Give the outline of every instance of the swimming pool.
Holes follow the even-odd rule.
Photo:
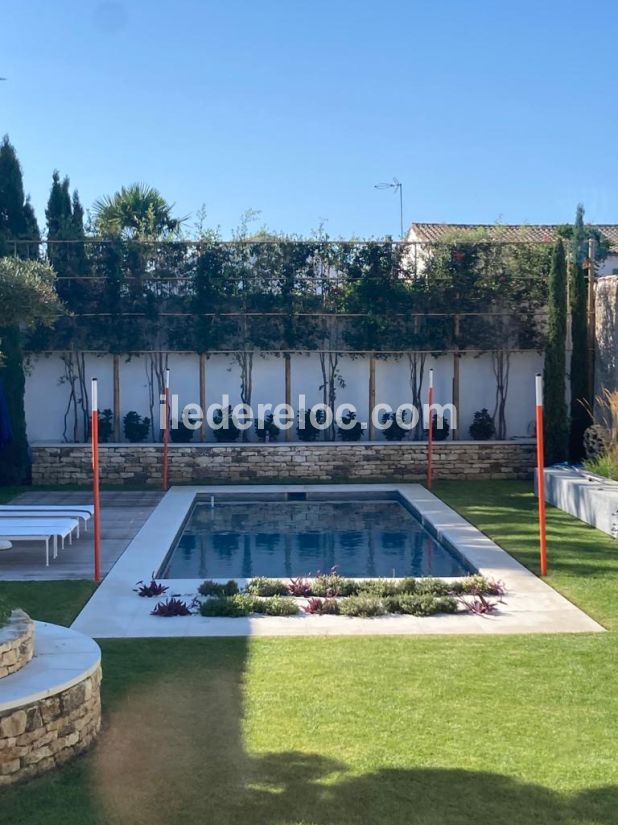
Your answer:
[[[474,570],[463,558],[442,544],[400,500],[234,500],[211,501],[197,498],[180,534],[162,566],[159,577],[171,579],[277,577],[310,576],[336,567],[340,574],[350,577],[450,577],[466,575]]]

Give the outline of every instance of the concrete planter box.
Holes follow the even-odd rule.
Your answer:
[[[584,522],[606,533],[614,538],[618,538],[618,483],[573,467],[552,467],[545,470],[545,497],[547,502],[574,516]],[[537,489],[536,476],[535,478],[535,493]]]

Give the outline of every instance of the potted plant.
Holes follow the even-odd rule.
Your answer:
[[[484,408],[474,413],[473,421],[469,428],[469,433],[474,440],[489,440],[495,437],[495,426],[493,418],[489,413],[487,409]]]
[[[194,435],[195,429],[191,427],[186,426],[183,421],[179,421],[177,427],[170,428],[170,437],[172,442],[177,443],[188,443],[192,441]],[[193,424],[198,420],[190,417],[189,422]]]
[[[448,418],[444,415],[442,423],[442,427],[438,427],[438,415],[434,411],[432,418],[432,435],[434,441],[443,441],[448,438],[450,431],[450,426]]]
[[[409,431],[408,429],[400,425],[396,418],[396,412],[383,412],[380,417],[380,421],[382,425],[389,424],[383,429],[384,437],[390,441],[401,441],[408,435]],[[407,411],[404,412],[401,418],[404,423],[408,420]]]
[[[302,420],[304,427],[300,427],[300,417],[301,413],[299,413],[299,424],[297,428],[298,437],[301,441],[310,442],[318,440],[321,430],[320,426],[314,425],[311,419],[311,410],[304,410]],[[318,425],[324,425],[326,418],[325,411],[319,408],[314,415],[314,419]]]
[[[143,442],[146,438],[150,429],[150,420],[147,416],[142,418],[136,411],[130,411],[124,416],[123,423],[123,428],[126,439],[132,443],[136,443]]]
[[[227,443],[235,442],[239,437],[241,432],[234,420],[232,414],[232,407],[230,404],[225,411],[221,406],[213,412],[213,423],[218,426],[213,431],[215,438],[218,442]]]
[[[268,413],[265,415],[261,427],[259,420],[255,418],[254,427],[258,440],[262,442],[269,441],[276,441],[280,433],[280,428],[274,423],[274,417],[272,413]]]
[[[361,440],[362,434],[362,427],[361,422],[356,420],[356,413],[352,411],[346,411],[341,417],[341,423],[346,426],[338,426],[338,434],[342,441],[348,441],[348,442]]]

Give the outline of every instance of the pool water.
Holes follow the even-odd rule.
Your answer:
[[[428,532],[407,508],[397,501],[292,501],[216,502],[214,507],[198,499],[181,534],[163,567],[161,578],[247,578],[257,576],[280,577],[310,576],[336,568],[341,575],[349,577],[462,576],[473,570],[461,558],[453,554]]]

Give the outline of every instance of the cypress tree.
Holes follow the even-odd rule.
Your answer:
[[[0,255],[12,254],[15,248],[21,257],[29,257],[29,251],[20,245],[14,248],[13,241],[28,240],[38,236],[38,228],[31,205],[24,197],[24,192],[21,167],[14,148],[5,134],[0,146]]]
[[[572,461],[579,461],[583,456],[583,433],[591,423],[589,414],[583,403],[587,400],[588,390],[587,364],[588,360],[587,341],[587,306],[586,283],[583,264],[587,256],[587,240],[584,222],[584,207],[578,204],[572,240],[572,261],[569,274],[569,298],[571,322],[571,337],[572,347],[570,367],[570,387],[571,395],[569,452]]]
[[[84,282],[80,282],[79,278],[87,275],[88,265],[85,247],[84,212],[76,190],[71,197],[69,178],[65,176],[62,181],[57,170],[53,174],[46,212],[48,245],[47,249],[48,259],[58,276],[57,291],[70,310],[77,311],[84,309],[83,303],[86,295]],[[75,333],[75,324],[69,319],[64,319],[61,326],[74,337]]]
[[[548,312],[544,372],[544,430],[546,463],[552,464],[564,461],[567,456],[568,428],[567,413],[565,398],[566,381],[565,374],[567,302],[566,293],[566,261],[563,241],[559,238],[554,245],[549,280]]]
[[[29,462],[24,405],[25,380],[19,328],[11,325],[11,319],[2,316],[0,307],[0,336],[2,340],[3,361],[0,367],[0,380],[7,398],[13,434],[12,442],[0,449],[0,484],[21,484],[27,482],[29,475]],[[35,215],[29,200],[24,197],[22,170],[14,148],[6,135],[0,144],[0,256],[16,253],[22,258],[37,257],[38,251],[39,231]],[[14,241],[33,240],[33,244],[14,245]]]

